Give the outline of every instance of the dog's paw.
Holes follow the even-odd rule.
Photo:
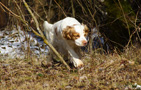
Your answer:
[[[84,66],[83,62],[79,59],[74,59],[74,66],[78,68],[80,68]]]

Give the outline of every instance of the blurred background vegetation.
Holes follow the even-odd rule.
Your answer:
[[[141,0],[26,0],[31,9],[34,13],[40,24],[41,29],[42,28],[42,24],[45,19],[51,23],[53,23],[68,16],[74,17],[85,24],[90,28],[90,30],[95,27],[98,27],[99,32],[101,33],[105,40],[105,42],[109,44],[110,48],[110,49],[114,49],[114,47],[118,47],[120,51],[121,50],[126,46],[128,47],[129,45],[134,46],[140,46],[141,40],[140,35],[141,37]],[[24,5],[22,0],[0,0],[0,2],[6,6],[7,7],[13,12],[20,16],[25,20],[29,23],[28,24],[36,30],[35,26],[34,21],[31,16],[28,12]],[[14,24],[15,25],[22,26],[20,27],[24,28],[24,24],[19,20],[12,15],[6,8],[1,5],[0,6],[0,27],[2,31],[4,27],[12,28]]]

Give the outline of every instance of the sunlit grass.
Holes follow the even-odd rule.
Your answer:
[[[33,58],[30,60],[24,60],[14,59],[10,60],[0,61],[0,89],[3,90],[10,90],[8,89],[16,90],[14,89],[20,90],[24,89],[26,90],[30,89],[31,90],[42,90],[63,89],[73,89],[71,90],[78,89],[118,89],[122,90],[126,88],[128,88],[133,89],[132,85],[134,85],[134,83],[141,84],[141,65],[140,61],[141,51],[140,49],[132,49],[132,48],[127,50],[123,53],[119,55],[119,54],[115,53],[106,55],[97,53],[94,53],[90,55],[86,55],[83,58],[85,65],[83,70],[78,70],[73,68],[73,70],[72,71],[68,71],[66,67],[62,64],[57,63],[51,66],[47,67],[42,66],[41,64],[42,60],[35,60],[37,59]],[[45,57],[44,60],[46,60]]]

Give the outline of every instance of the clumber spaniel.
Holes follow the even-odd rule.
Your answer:
[[[83,62],[80,59],[81,55],[80,52],[80,48],[81,46],[85,46],[87,43],[86,37],[88,34],[89,30],[87,26],[83,24],[80,24],[75,18],[69,17],[67,17],[53,24],[51,24],[46,21],[45,20],[43,24],[45,35],[46,33],[46,36],[49,41],[56,49],[56,50],[64,56],[64,59],[68,59],[68,56],[70,56],[70,58],[73,63],[75,67],[79,67],[83,66]]]

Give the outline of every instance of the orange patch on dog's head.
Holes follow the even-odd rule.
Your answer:
[[[74,29],[74,27],[68,26],[63,30],[63,32],[62,33],[64,38],[68,40],[75,40],[79,38],[80,37],[79,33],[77,33]]]
[[[84,35],[85,37],[88,36],[89,30],[87,26],[83,24],[84,28]]]

